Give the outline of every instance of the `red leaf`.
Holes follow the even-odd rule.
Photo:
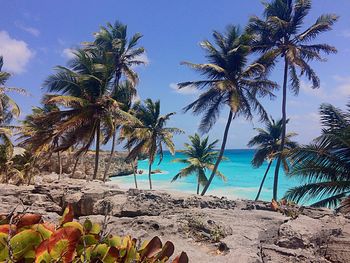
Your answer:
[[[60,229],[53,233],[49,239],[48,249],[50,254],[54,250],[58,248],[54,247],[61,241],[67,241],[68,245],[64,250],[60,252],[64,263],[68,263],[72,261],[73,260],[76,248],[81,236],[81,231],[73,227],[65,227]]]
[[[142,258],[150,258],[157,254],[162,248],[162,243],[159,237],[155,236],[147,245],[142,252]]]
[[[173,255],[175,248],[173,243],[169,241],[167,241],[164,245],[162,250],[157,257],[157,260],[161,260],[160,261],[167,258],[168,259]]]
[[[186,253],[184,252],[181,253],[181,254],[174,259],[172,263],[188,263],[189,261],[189,259]]]
[[[8,234],[10,230],[10,225],[8,224],[4,225],[0,225],[0,233],[3,233]],[[16,227],[15,225],[11,225],[11,229],[14,233],[16,231]]]
[[[36,224],[40,222],[42,218],[42,216],[38,214],[26,214],[22,215],[18,215],[16,218],[17,222],[17,225],[16,223],[18,229],[26,226],[30,226]]]
[[[74,213],[72,204],[68,204],[64,211],[64,212],[61,219],[60,220],[60,225],[62,225],[68,222],[72,222],[74,218]]]

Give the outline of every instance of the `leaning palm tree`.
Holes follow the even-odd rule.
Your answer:
[[[130,84],[125,87],[130,87],[132,93],[137,90],[135,88],[138,82],[138,74],[134,71],[135,66],[142,65],[146,63],[141,57],[145,52],[144,48],[137,45],[142,36],[140,33],[135,33],[129,40],[127,37],[127,26],[117,21],[114,24],[108,23],[106,27],[101,27],[99,31],[94,34],[95,39],[94,42],[86,44],[86,49],[96,51],[100,56],[104,57],[104,62],[109,63],[112,70],[113,78],[112,82],[115,90],[112,90],[111,95],[117,102],[123,103],[123,98],[119,99],[118,97],[121,83],[120,82],[123,77]],[[105,179],[108,173],[114,153],[116,137],[116,128],[113,132],[111,151],[110,156],[105,169],[104,178]],[[115,126],[119,126],[116,123]],[[113,121],[117,122],[118,120]]]
[[[133,124],[127,128],[130,134],[126,146],[127,149],[132,149],[129,154],[128,159],[131,160],[135,160],[140,153],[144,153],[148,155],[149,168],[148,173],[150,189],[152,189],[152,182],[151,178],[152,170],[152,166],[155,160],[156,155],[159,155],[159,165],[163,158],[163,144],[167,147],[171,154],[175,154],[175,147],[173,141],[173,135],[182,133],[182,129],[166,127],[167,121],[175,114],[174,112],[163,115],[160,115],[160,101],[153,102],[151,99],[145,99],[144,104],[136,103],[133,108],[135,113],[135,117],[139,120],[139,124]]]
[[[323,127],[321,135],[308,145],[298,148],[292,153],[290,158],[292,170],[289,175],[294,177],[298,177],[307,182],[304,185],[295,187],[291,189],[286,193],[285,198],[298,202],[305,201],[314,202],[311,206],[318,207],[324,206],[333,207],[337,207],[346,212],[350,212],[350,111],[350,104],[347,105],[347,110],[343,111],[329,104],[323,104],[320,108],[321,120]]]
[[[278,155],[279,150],[281,142],[281,138],[283,121],[281,119],[276,121],[272,118],[266,122],[266,129],[257,128],[258,134],[251,139],[248,143],[248,147],[257,147],[252,162],[253,167],[258,168],[262,166],[265,161],[268,161],[268,165],[261,182],[255,201],[259,199],[260,194],[265,181],[266,177],[273,162]],[[282,160],[284,170],[287,172],[289,171],[289,165],[286,157],[288,152],[296,147],[298,144],[290,139],[297,134],[293,133],[288,133],[286,135],[284,152]]]
[[[282,106],[282,115],[283,125],[281,143],[279,152],[283,152],[285,144],[287,114],[286,116],[287,94],[287,89],[288,85],[294,95],[298,94],[300,87],[300,81],[297,70],[300,69],[300,75],[305,75],[312,83],[312,88],[317,88],[321,85],[319,78],[309,64],[310,61],[325,61],[321,56],[321,53],[329,54],[336,53],[336,48],[327,44],[310,44],[322,33],[331,30],[333,24],[337,21],[338,17],[332,14],[321,15],[314,24],[307,28],[302,30],[304,20],[311,10],[311,0],[274,0],[265,4],[264,18],[263,20],[255,16],[251,18],[247,30],[249,32],[255,34],[255,40],[252,44],[256,52],[263,53],[262,60],[268,61],[269,66],[274,66],[278,58],[282,58],[284,66]],[[277,200],[278,180],[279,170],[282,158],[278,158],[275,170],[273,194],[273,198]]]
[[[173,182],[181,178],[187,177],[194,174],[197,176],[197,189],[196,193],[199,195],[200,185],[204,186],[207,184],[208,180],[206,176],[206,171],[212,171],[218,156],[218,152],[214,150],[218,140],[216,140],[209,144],[209,137],[207,137],[202,140],[198,134],[193,135],[195,136],[189,136],[191,144],[186,143],[185,146],[186,150],[180,151],[188,157],[185,159],[176,159],[172,161],[175,162],[182,163],[187,165],[187,167],[183,168],[179,173],[175,175],[171,182]],[[216,170],[216,175],[226,181],[226,177],[220,172]]]
[[[195,64],[187,62],[182,63],[189,66],[208,78],[203,80],[184,82],[179,84],[179,88],[187,87],[191,86],[200,89],[207,89],[194,102],[185,107],[186,112],[190,110],[196,115],[203,114],[199,129],[202,132],[208,132],[216,122],[224,106],[228,106],[229,114],[226,125],[219,155],[207,184],[204,188],[201,194],[204,195],[208,189],[215,175],[223,155],[232,119],[241,116],[247,119],[252,119],[253,115],[253,111],[257,111],[262,120],[266,120],[268,117],[262,105],[257,98],[267,96],[274,97],[272,90],[277,87],[275,83],[265,78],[260,78],[265,69],[261,63],[248,64],[248,57],[251,51],[250,45],[251,37],[245,33],[241,34],[239,28],[235,26],[228,26],[224,34],[214,31],[213,36],[215,44],[208,41],[201,42],[201,46],[206,53],[206,58],[209,62],[202,64]]]

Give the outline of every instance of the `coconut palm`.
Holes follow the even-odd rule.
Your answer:
[[[146,63],[142,58],[145,52],[144,47],[138,47],[138,43],[142,35],[139,33],[134,34],[129,40],[127,37],[127,26],[117,21],[114,24],[108,23],[106,27],[101,27],[99,32],[94,34],[95,38],[94,42],[86,44],[86,48],[98,53],[103,57],[104,57],[106,62],[111,64],[114,87],[117,91],[119,88],[121,77],[128,81],[128,85],[123,88],[130,87],[132,92],[136,91],[135,88],[138,82],[138,74],[134,71],[135,66],[142,65]],[[116,137],[116,129],[113,133],[112,141],[111,152],[104,174],[104,179],[107,176],[114,153]],[[112,95],[115,100],[123,104],[116,95],[121,95],[116,91],[112,91]]]
[[[11,76],[11,74],[2,70],[4,64],[3,62],[3,58],[4,57],[0,56],[0,123],[9,122],[10,120],[5,118],[7,118],[18,117],[20,113],[20,108],[12,98],[5,93],[10,92],[14,92],[22,94],[26,94],[26,91],[24,89],[11,87],[6,86],[6,83]]]
[[[55,150],[65,150],[79,142],[83,145],[76,155],[86,151],[91,147],[94,140],[96,141],[95,165],[93,179],[97,178],[101,137],[103,137],[105,142],[111,138],[115,129],[115,118],[119,117],[123,114],[119,109],[118,102],[109,96],[111,89],[112,74],[113,70],[108,63],[104,63],[103,59],[92,52],[82,50],[75,51],[75,58],[70,61],[70,68],[62,67],[57,67],[57,73],[49,77],[44,84],[49,92],[58,92],[63,95],[47,95],[46,104],[54,105],[65,108],[57,112],[48,115],[48,117],[57,118],[59,119],[55,126],[55,135],[66,138],[66,143]]]
[[[185,159],[176,159],[172,161],[182,163],[187,165],[187,167],[183,168],[179,173],[175,175],[171,182],[173,182],[181,178],[187,177],[194,174],[197,176],[197,193],[199,195],[200,185],[204,186],[207,184],[208,180],[206,176],[206,171],[212,171],[218,156],[218,152],[213,150],[219,140],[216,140],[209,144],[209,137],[207,137],[202,140],[198,134],[193,135],[195,136],[189,136],[191,144],[186,143],[185,146],[186,150],[180,151],[188,157]],[[226,177],[220,172],[216,170],[216,175],[226,181]]]
[[[321,135],[308,145],[295,149],[290,157],[292,169],[289,175],[294,177],[298,177],[307,182],[304,185],[298,186],[291,189],[286,193],[285,198],[298,202],[305,201],[314,202],[311,206],[318,207],[322,206],[335,207],[341,204],[339,208],[346,212],[350,212],[350,121],[350,104],[348,104],[345,112],[329,104],[323,104],[320,108],[321,120],[323,127]]]
[[[253,167],[258,168],[262,166],[265,161],[268,161],[268,165],[263,177],[255,200],[258,200],[263,186],[267,175],[272,164],[275,159],[278,155],[278,153],[281,142],[282,127],[283,123],[281,118],[278,122],[271,118],[266,123],[266,129],[256,128],[258,134],[251,139],[248,143],[248,147],[257,147],[253,158],[252,163]],[[288,152],[296,147],[298,144],[290,139],[297,134],[293,133],[287,133],[286,136],[285,146],[282,161],[285,172],[289,172],[289,165],[286,157]]]
[[[126,145],[126,148],[131,150],[128,157],[129,160],[134,160],[142,153],[147,154],[148,157],[149,167],[148,173],[150,189],[152,189],[152,182],[151,178],[152,168],[156,155],[159,155],[159,165],[163,158],[163,149],[164,145],[167,147],[171,154],[175,154],[175,147],[173,141],[173,135],[182,133],[181,129],[166,127],[167,121],[175,114],[174,112],[163,115],[160,115],[160,101],[153,101],[150,99],[146,99],[142,105],[140,102],[134,104],[133,111],[135,112],[135,116],[139,121],[139,123],[125,128],[127,129],[129,134],[128,141]]]
[[[248,57],[251,51],[250,45],[251,37],[245,33],[241,34],[239,28],[235,26],[228,26],[224,34],[214,31],[213,36],[214,40],[214,44],[206,40],[200,43],[206,54],[207,63],[197,64],[186,62],[182,63],[187,65],[207,77],[203,80],[185,82],[179,84],[179,88],[190,87],[195,87],[199,89],[206,89],[199,97],[199,98],[187,106],[184,110],[191,111],[196,115],[203,114],[199,129],[202,132],[208,132],[216,122],[224,106],[228,106],[229,114],[226,125],[219,155],[207,184],[204,188],[201,194],[204,195],[208,189],[215,175],[224,152],[228,134],[232,119],[241,116],[247,119],[252,119],[253,115],[253,111],[257,111],[262,120],[266,120],[268,116],[258,98],[266,96],[274,97],[272,90],[276,88],[276,84],[264,77],[260,78],[265,69],[261,63],[248,63]]]
[[[265,4],[264,19],[261,19],[255,16],[251,18],[247,31],[256,35],[255,41],[252,44],[255,51],[263,53],[261,60],[268,61],[269,66],[274,66],[278,58],[282,58],[284,65],[282,109],[282,122],[283,120],[281,143],[279,152],[282,152],[285,145],[287,114],[286,116],[287,94],[287,89],[288,85],[294,95],[298,94],[300,87],[300,80],[297,72],[299,69],[301,75],[305,75],[312,83],[312,88],[318,88],[320,85],[320,80],[308,62],[315,61],[324,61],[320,53],[328,54],[337,52],[335,48],[327,44],[318,44],[310,43],[314,40],[321,34],[332,29],[333,24],[337,21],[338,17],[332,14],[323,14],[309,27],[303,30],[304,20],[309,13],[312,7],[311,0],[274,0]],[[282,158],[278,158],[276,166],[274,179],[273,198],[277,200],[278,178],[279,170]]]

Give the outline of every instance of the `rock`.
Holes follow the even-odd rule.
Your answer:
[[[101,223],[107,220],[107,231],[121,235],[127,235],[148,240],[157,235],[163,240],[170,240],[175,244],[177,254],[182,250],[187,252],[191,262],[207,263],[212,262],[228,263],[237,262],[243,263],[272,262],[305,262],[309,263],[350,262],[350,220],[342,215],[336,214],[327,209],[302,208],[296,207],[300,213],[297,218],[293,219],[282,214],[271,210],[270,203],[241,200],[230,200],[213,196],[202,197],[193,195],[134,189],[126,191],[111,183],[103,183],[99,181],[89,181],[69,178],[68,175],[63,175],[61,180],[57,181],[57,174],[48,173],[36,186],[22,186],[0,185],[0,213],[7,213],[15,209],[20,213],[25,207],[29,211],[43,214],[45,220],[58,220],[67,203],[73,203],[75,214],[81,222],[88,217],[92,220]]]

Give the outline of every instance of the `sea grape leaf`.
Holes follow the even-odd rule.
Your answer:
[[[108,250],[108,251],[102,260],[103,263],[112,263],[116,262],[119,257],[119,250],[115,247],[110,247]]]
[[[63,225],[68,222],[72,222],[74,218],[73,204],[72,206],[72,204],[68,204],[64,211],[64,212],[59,222],[61,226],[62,225]]]
[[[35,263],[47,263],[51,262],[51,257],[48,251],[48,248],[49,240],[45,240],[36,248],[35,255]]]
[[[44,240],[49,238],[55,230],[50,226],[52,225],[45,223],[41,223],[43,224],[36,224],[31,227],[31,229],[36,231],[40,233],[41,236]]]
[[[0,225],[0,233],[10,234],[9,233],[10,229],[10,225],[8,224],[3,224],[5,225]],[[11,232],[12,234],[16,233],[16,227],[15,225],[11,225]]]
[[[77,229],[82,233],[80,234],[84,234],[84,228],[80,223],[76,222],[68,222],[64,224],[63,227],[73,227]]]
[[[167,241],[164,245],[161,252],[158,254],[156,260],[160,260],[168,259],[173,255],[175,248],[173,243],[169,241]]]
[[[94,245],[98,243],[98,238],[94,235],[84,235],[83,238],[84,241],[83,242],[85,241],[85,245],[88,246]]]
[[[87,219],[84,221],[83,227],[84,226],[85,233],[90,233],[90,231],[92,228],[92,224],[91,220]]]
[[[118,248],[120,248],[122,244],[122,240],[120,236],[114,236],[108,239],[109,243],[108,241],[109,245],[110,246],[114,246]]]
[[[28,213],[29,214],[18,215],[16,218],[17,222],[16,225],[18,229],[22,228],[23,227],[30,226],[36,224],[37,224],[41,221],[42,217],[42,216],[38,214],[34,214]]]
[[[159,237],[155,236],[152,240],[148,242],[144,249],[142,249],[141,253],[141,257],[142,259],[147,258],[151,258],[157,254],[157,253],[161,251],[162,247],[162,243]]]
[[[41,238],[39,233],[31,229],[27,229],[20,232],[18,233],[10,239],[10,245],[12,249],[13,253],[13,256],[17,259],[21,258],[24,254],[30,250],[34,249],[34,247],[40,244],[42,239]]]
[[[95,223],[93,223],[91,228],[89,232],[91,234],[99,235],[97,234],[99,234],[101,230],[101,226],[99,224]]]
[[[183,252],[173,260],[172,263],[188,263],[189,261],[187,254],[184,252]]]
[[[74,259],[76,247],[80,239],[81,235],[80,230],[74,227],[67,226],[69,227],[64,227],[58,230],[52,234],[49,240],[48,249],[51,257],[56,260],[58,259],[62,259],[64,263],[66,262],[70,262]]]
[[[102,260],[108,252],[109,247],[105,244],[100,244],[96,246],[91,252],[91,258],[95,259],[99,259]]]
[[[6,233],[1,233],[0,231],[0,262],[5,261],[9,256],[9,252],[6,241],[7,243],[8,234]]]

